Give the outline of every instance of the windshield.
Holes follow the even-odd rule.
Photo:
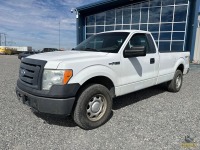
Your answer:
[[[129,34],[128,32],[112,32],[110,33],[105,33],[94,35],[90,37],[81,43],[75,48],[72,50],[85,51],[104,52],[113,53],[118,53],[119,50],[122,45]]]

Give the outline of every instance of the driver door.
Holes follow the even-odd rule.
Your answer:
[[[131,50],[132,47],[138,47],[145,46],[147,52],[146,56],[137,57],[125,58],[122,56],[121,62],[122,64],[122,76],[121,80],[122,86],[121,90],[122,94],[125,94],[145,88],[156,84],[156,79],[158,72],[158,65],[159,57],[157,53],[156,54],[156,49],[154,43],[148,43],[153,41],[148,41],[149,37],[152,38],[150,35],[143,34],[139,33],[141,34],[134,34],[128,43],[125,49],[126,50]]]

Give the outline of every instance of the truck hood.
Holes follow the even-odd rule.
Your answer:
[[[62,62],[62,61],[78,59],[87,58],[92,58],[96,57],[103,56],[107,55],[108,53],[101,52],[97,52],[81,51],[53,51],[55,52],[50,52],[42,53],[34,55],[29,56],[28,58],[35,59],[43,60],[48,61],[58,61]]]
[[[34,55],[32,55],[26,58],[42,60],[47,61],[47,63],[45,68],[49,68],[56,69],[59,64],[64,61],[68,61],[72,63],[74,61],[80,61],[82,59],[92,59],[102,57],[107,55],[108,53],[101,52],[97,52],[81,51],[53,51],[55,52],[50,52],[42,53]]]

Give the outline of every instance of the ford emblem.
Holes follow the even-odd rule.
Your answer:
[[[25,76],[26,71],[23,69],[22,69],[20,73],[22,75],[20,76]]]

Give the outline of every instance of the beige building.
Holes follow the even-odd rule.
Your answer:
[[[200,15],[199,13],[198,20],[198,25],[196,37],[195,50],[194,52],[193,63],[200,64]]]

